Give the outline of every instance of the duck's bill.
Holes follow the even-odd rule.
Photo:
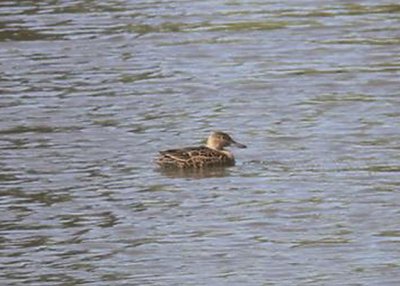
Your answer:
[[[237,147],[240,148],[247,148],[247,146],[243,144],[239,143],[235,141],[232,141],[232,144]]]

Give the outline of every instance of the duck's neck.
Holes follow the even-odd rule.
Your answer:
[[[209,144],[209,142],[207,142],[206,147],[207,147],[214,150],[219,151],[224,151],[223,146],[218,145],[214,144]]]
[[[213,138],[209,138],[207,141],[206,146],[211,149],[219,151],[222,151],[224,146],[224,145],[217,141],[218,140],[213,140]]]
[[[229,159],[234,160],[234,156],[233,155],[229,150],[223,149],[223,147],[221,146],[217,146],[209,144],[206,144],[206,147],[222,153],[226,155]]]

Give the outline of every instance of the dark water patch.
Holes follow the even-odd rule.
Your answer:
[[[11,98],[7,98],[7,100],[4,96],[2,99],[2,102],[0,102],[0,108],[5,108],[14,107],[22,105],[22,101],[17,99]]]
[[[130,75],[123,75],[120,79],[121,82],[125,83],[129,83],[141,81],[145,80],[158,79],[165,78],[165,75],[163,75],[158,71],[151,71],[147,72],[144,72],[136,74]]]
[[[33,248],[40,247],[45,245],[49,242],[49,238],[45,236],[36,236],[32,237],[21,239],[17,241],[16,241],[14,245],[18,247],[29,248]]]
[[[18,177],[16,175],[10,174],[8,174],[3,172],[1,173],[0,174],[0,182],[7,182],[16,181]]]
[[[366,172],[371,174],[376,173],[395,173],[400,172],[400,166],[382,165],[376,165],[372,166],[368,166],[348,167],[341,167],[339,166],[332,169],[333,168],[325,168],[321,167],[313,169],[303,169],[304,172],[318,173],[319,172],[327,172],[342,173],[351,172],[355,174],[358,173],[361,175],[362,173]],[[351,162],[352,161],[347,159],[347,161]]]
[[[11,136],[7,138],[5,138],[2,140],[4,143],[0,148],[4,150],[31,149],[35,148],[39,149],[43,149],[51,147],[52,145],[50,138],[35,138],[34,140],[31,138],[10,138]],[[18,136],[19,133],[14,134]],[[5,143],[7,142],[8,144]]]
[[[66,192],[62,193],[50,191],[45,191],[29,193],[17,188],[11,188],[3,191],[0,195],[0,197],[4,197],[8,199],[16,200],[16,202],[29,204],[32,203],[38,203],[42,205],[50,206],[54,204],[60,203],[67,202],[72,200],[72,196]]]
[[[391,73],[395,72],[399,70],[399,68],[387,67],[355,67],[357,66],[349,68],[349,67],[334,68],[324,69],[309,69],[295,70],[279,71],[281,72],[290,75],[301,75],[299,76],[306,75],[318,75],[341,74],[352,74],[356,72],[359,74],[366,73]]]
[[[157,169],[158,172],[163,175],[169,178],[179,178],[196,179],[217,178],[229,176],[231,172],[229,168],[225,168],[223,167],[219,168],[217,167],[213,167],[215,168],[193,169],[194,170],[186,169],[173,169],[163,168]]]
[[[37,224],[27,223],[27,224],[16,221],[7,221],[5,222],[0,222],[0,228],[6,233],[13,235],[13,232],[21,232],[28,231],[28,232],[32,231],[36,231],[38,232],[48,230],[52,228],[52,225],[43,223],[41,224]]]
[[[82,2],[78,1],[74,1],[70,3],[66,2],[61,5],[55,5],[50,13],[59,14],[81,14],[94,13],[105,12],[110,13],[121,12],[125,12],[126,10],[125,8],[117,5],[113,5],[113,2],[107,3],[101,3],[89,1]]]
[[[51,284],[55,283],[59,284],[60,283],[67,286],[73,285],[86,284],[90,282],[90,280],[83,279],[79,279],[75,278],[73,274],[58,273],[47,273],[45,274],[39,274],[38,273],[37,278],[33,278],[29,277],[29,279],[25,280],[25,283],[34,284],[47,284],[51,285]],[[60,270],[57,272],[65,272],[61,270]]]
[[[369,45],[367,46],[374,45],[399,45],[400,43],[400,39],[386,38],[370,38],[372,39],[364,38],[348,38],[350,39],[345,39],[325,40],[320,42],[320,43],[325,44],[329,44],[334,45],[332,44],[349,45]]]
[[[364,169],[365,170],[371,172],[398,172],[400,175],[400,166],[382,165],[373,165],[375,166],[370,166]]]
[[[17,41],[49,41],[60,40],[64,37],[61,35],[57,35],[51,34],[46,31],[38,31],[26,29],[18,28],[2,28],[4,29],[0,29],[0,42]]]
[[[106,211],[104,212],[91,211],[88,213],[86,213],[64,214],[59,215],[55,218],[66,228],[74,228],[87,226],[91,225],[99,227],[104,228],[112,227],[118,224],[119,220],[114,214]]]
[[[349,102],[359,103],[360,102],[374,102],[380,99],[372,95],[362,94],[335,94],[329,93],[331,94],[323,94],[316,96],[308,101],[300,103],[300,105],[305,104],[310,104],[331,103],[346,104]]]
[[[160,43],[160,46],[177,46],[196,45],[202,45],[206,46],[210,45],[227,44],[238,44],[242,41],[239,39],[230,39],[222,38],[218,36],[214,37],[208,38],[199,38],[201,39],[194,38],[187,40],[182,40],[168,41]]]
[[[344,7],[347,11],[344,14],[352,16],[356,15],[375,14],[390,14],[395,13],[395,14],[400,12],[400,5],[398,4],[393,3],[389,4],[373,5],[365,5],[357,3],[348,3],[350,4],[345,4]]]
[[[327,247],[335,247],[338,245],[344,245],[349,244],[353,242],[351,239],[341,238],[342,237],[339,237],[335,238],[327,238],[312,240],[302,240],[294,243],[296,244],[292,246],[292,248],[307,247]]]
[[[46,125],[17,125],[17,126],[6,129],[4,129],[0,130],[0,134],[7,135],[14,135],[26,133],[36,133],[40,134],[66,132],[74,131],[79,130],[82,128],[77,126],[57,127]],[[28,139],[21,139],[24,141],[15,141],[16,145],[21,144],[22,144]]]
[[[289,24],[288,22],[278,21],[274,22],[264,21],[266,22],[260,21],[250,21],[246,22],[242,21],[244,22],[225,23],[219,24],[213,24],[207,27],[207,30],[212,31],[260,31],[280,29],[287,27]]]
[[[327,9],[314,10],[308,11],[310,10],[298,11],[283,11],[279,13],[280,16],[287,17],[296,17],[294,18],[301,17],[308,17],[312,18],[327,17],[333,17],[337,15],[337,13],[330,7],[325,8]]]
[[[126,242],[129,244],[129,248],[134,248],[139,247],[144,245],[155,244],[159,243],[159,239],[153,238],[139,238],[135,239],[131,239]]]
[[[153,184],[155,185],[151,185],[139,191],[140,192],[163,192],[170,189],[168,185],[160,184]]]
[[[101,119],[103,120],[98,119],[100,120],[95,120],[92,122],[96,125],[97,125],[105,127],[115,127],[119,125],[119,122],[117,120],[111,119]]]
[[[32,126],[20,125],[18,126],[17,126],[7,129],[0,130],[0,134],[7,135],[25,133],[50,133],[57,132],[57,128],[56,128],[49,126],[44,125],[38,126]]]
[[[353,144],[355,144],[361,146],[384,146],[387,148],[396,149],[400,148],[396,143],[397,137],[395,136],[385,136],[385,137],[373,139],[365,140],[360,140]]]
[[[400,230],[387,230],[385,231],[384,231],[378,234],[376,234],[376,236],[385,237],[391,237],[400,238]]]

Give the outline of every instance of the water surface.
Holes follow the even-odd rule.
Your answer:
[[[400,277],[400,110],[400,40],[400,5],[394,1],[249,1],[88,1],[1,1],[0,6],[0,211],[0,281],[5,285],[376,285],[397,285]],[[247,149],[234,151],[238,165],[229,169],[191,174],[158,172],[152,161],[158,150],[202,143],[211,130],[226,130],[238,141],[248,145]]]

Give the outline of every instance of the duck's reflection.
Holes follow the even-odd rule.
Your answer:
[[[230,176],[230,169],[226,167],[214,167],[210,168],[190,169],[168,168],[160,168],[156,170],[159,172],[163,175],[170,178],[188,178],[197,179],[210,178],[223,177]]]

